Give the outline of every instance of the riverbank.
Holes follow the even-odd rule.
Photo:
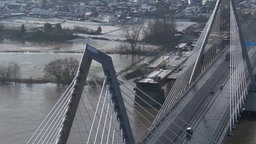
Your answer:
[[[66,85],[68,84],[64,84],[60,83],[53,79],[27,79],[17,78],[15,79],[10,79],[3,82],[3,81],[1,82],[0,80],[0,84],[19,84],[17,83],[22,84],[43,84],[48,83],[62,85]],[[85,84],[86,85],[97,85],[97,83],[101,83],[105,80],[101,78],[98,79],[94,80],[87,80]]]
[[[36,29],[44,29],[45,25],[45,24],[52,25],[52,30],[56,29],[57,26],[57,25],[61,26],[61,29],[66,30],[73,31],[75,35],[81,38],[98,41],[105,41],[116,42],[120,44],[120,43],[126,39],[123,33],[122,29],[122,25],[118,24],[112,25],[114,24],[99,23],[88,21],[77,21],[54,18],[48,19],[50,18],[44,18],[22,17],[15,17],[13,18],[9,18],[2,20],[0,20],[0,25],[9,29],[13,29],[20,30],[22,26],[23,25],[24,25],[26,30],[29,31],[33,31]],[[188,29],[199,23],[195,22],[192,22],[186,19],[179,19],[175,20],[175,29],[179,32],[186,33],[187,29]],[[144,19],[144,23],[143,27],[145,28],[149,25],[147,24],[153,19]],[[146,49],[152,45],[144,43],[142,43],[143,47]],[[66,41],[61,41],[64,42],[74,42],[77,40],[75,39],[71,39]],[[139,39],[143,38],[143,34],[139,34]],[[98,31],[99,27],[100,29],[100,34]],[[89,31],[93,31],[93,35],[91,32]],[[60,27],[58,28],[57,29],[60,29]],[[95,33],[96,30],[96,35]],[[112,45],[115,46],[117,45]]]
[[[129,53],[120,50],[120,45],[124,39],[120,26],[114,25],[116,26],[97,23],[89,22],[71,21],[67,20],[55,19],[44,19],[24,17],[19,19],[12,18],[4,20],[0,20],[0,24],[6,25],[9,27],[19,27],[23,24],[31,28],[37,27],[44,26],[45,21],[54,25],[61,23],[63,29],[73,29],[76,27],[81,27],[84,25],[91,29],[97,29],[100,25],[102,29],[102,34],[98,35],[82,34],[75,34],[80,36],[78,38],[74,39],[63,42],[49,41],[37,41],[33,42],[29,41],[16,41],[5,39],[0,43],[0,56],[2,57],[0,61],[15,61],[19,63],[22,69],[22,75],[21,79],[16,81],[22,82],[33,83],[51,82],[51,80],[43,80],[43,69],[46,64],[58,58],[62,58],[71,56],[76,58],[79,62],[86,45],[89,44],[112,57],[114,63],[121,63],[114,67],[121,67],[121,69],[115,70],[119,73],[125,73],[130,72],[133,70],[132,66],[138,64],[138,67],[146,63],[150,63],[150,60],[145,60],[160,55],[161,50],[158,46],[142,43],[141,42],[142,47],[140,55],[129,55]],[[177,29],[182,30],[186,29],[195,23],[186,21],[182,22],[179,21],[180,27]],[[128,57],[133,63],[123,65],[126,62]],[[97,68],[97,71],[102,66],[93,64],[92,66]],[[126,60],[122,62],[119,57],[126,59]],[[12,59],[5,56],[7,53]],[[92,74],[98,73],[93,70]],[[101,76],[103,72],[99,72]]]

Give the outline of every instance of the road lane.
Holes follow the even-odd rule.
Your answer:
[[[225,61],[225,53],[223,53],[221,57],[216,61],[202,77],[198,82],[194,84],[194,85],[184,97],[170,112],[171,114],[168,115],[165,120],[162,120],[162,124],[154,131],[153,131],[151,135],[149,133],[148,138],[150,139],[150,143],[183,143],[185,139],[186,135],[185,131],[186,127],[196,125],[200,119],[207,109],[209,109],[209,104],[215,96],[215,93],[211,94],[211,91],[215,91],[219,89],[219,87],[226,79],[222,77],[228,77],[229,73],[229,61]],[[146,140],[143,142],[148,143],[148,141]]]

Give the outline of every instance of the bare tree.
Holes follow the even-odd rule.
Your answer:
[[[9,81],[12,79],[14,79],[18,77],[20,73],[20,68],[17,63],[13,62],[11,62],[7,64],[1,64],[0,67],[0,79],[2,82]]]
[[[169,5],[164,3],[163,1],[158,4],[157,9],[154,20],[149,22],[147,26],[144,30],[144,36],[143,40],[148,43],[160,45],[164,45],[166,44],[170,46],[173,46],[175,42],[174,35],[176,31],[175,29],[174,12],[169,10]]]
[[[4,26],[2,25],[0,25],[0,31],[1,33],[4,29]]]
[[[47,32],[52,32],[53,28],[52,24],[50,23],[45,23],[44,26],[44,31]]]
[[[23,23],[20,30],[20,32],[22,35],[26,33],[25,25]]]
[[[69,84],[72,80],[76,74],[79,64],[78,60],[72,57],[68,57],[70,58],[60,59],[58,59],[49,63],[44,67],[45,75],[50,77],[52,76],[56,78],[57,82],[65,84]]]
[[[141,45],[139,41],[139,37],[141,32],[143,28],[143,24],[134,24],[127,26],[128,25],[123,25],[122,27],[122,31],[124,36],[126,40],[122,42],[121,47],[122,48],[126,50],[126,52],[129,52],[133,54],[137,52],[140,52],[141,50]]]
[[[1,34],[0,35],[0,43],[4,38],[2,34],[1,36],[2,33],[5,33],[3,32],[4,28],[1,24],[0,26],[0,32]]]
[[[58,34],[62,32],[62,27],[60,23],[56,24],[54,28],[56,32],[57,34],[58,32]]]
[[[144,30],[144,41],[149,42],[147,43],[158,44],[166,44],[170,43],[174,39],[175,27],[173,20],[174,19],[167,19],[166,17],[160,18],[162,19],[156,18],[155,20],[148,23],[148,27],[145,29]]]
[[[4,27],[3,25],[0,25],[0,41],[3,39]]]

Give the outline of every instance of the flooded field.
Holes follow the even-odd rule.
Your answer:
[[[47,83],[45,84],[0,84],[0,135],[1,143],[10,144],[22,144],[26,142],[51,108],[56,102],[64,88],[54,84]],[[80,60],[83,51],[87,43],[92,45],[104,52],[114,52],[121,43],[114,39],[121,39],[119,30],[120,26],[102,26],[103,28],[104,37],[108,37],[114,41],[109,41],[103,40],[99,41],[88,38],[83,38],[65,42],[21,42],[6,40],[0,42],[0,63],[7,63],[11,61],[18,63],[21,67],[21,78],[32,78],[39,79],[44,76],[43,69],[45,64],[57,59],[69,57],[73,57]],[[256,142],[255,136],[256,126],[256,121],[245,119],[238,124],[233,136],[228,138],[227,144],[255,144]],[[112,57],[117,72],[125,68],[140,59],[142,57],[116,54],[108,54]],[[12,25],[18,27],[25,22],[32,27],[42,25],[46,21],[44,20],[26,18],[14,19],[12,18],[7,20],[1,20],[0,23],[7,25],[14,24]],[[57,23],[62,22],[63,27],[70,28],[74,26],[72,21],[60,21],[60,19],[49,19],[48,22]],[[102,72],[101,65],[95,62],[92,66],[91,71],[94,75],[101,76]],[[88,22],[91,28],[96,28],[100,24],[90,23]],[[178,25],[186,27],[188,23],[181,23]],[[83,25],[86,23],[79,22],[75,23],[79,25]],[[150,46],[148,46],[154,48],[156,47]]]

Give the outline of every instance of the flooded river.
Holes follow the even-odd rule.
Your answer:
[[[57,85],[53,84],[34,84],[30,85],[24,84],[8,84],[10,85],[1,84],[0,87],[0,135],[1,143],[6,144],[24,144],[29,139],[37,127],[39,126],[43,119],[50,110],[57,100],[62,89],[57,87]]]
[[[43,119],[58,99],[60,94],[65,89],[55,84],[48,83],[44,84],[26,84],[12,83],[10,84],[0,84],[0,135],[1,143],[16,144],[24,144],[30,137],[38,126],[39,126]],[[62,58],[73,57],[80,60],[82,53],[70,52],[71,53],[65,52],[56,53],[51,49],[46,51],[42,50],[37,52],[28,52],[24,49],[37,50],[46,45],[49,47],[56,47],[56,46],[64,48],[63,44],[49,43],[37,44],[39,43],[18,43],[7,41],[0,43],[0,60],[0,65],[11,61],[16,62],[21,68],[21,78],[29,78],[38,79],[43,78],[44,74],[43,70],[45,65],[51,61]],[[111,56],[117,72],[124,69],[142,57],[134,56],[115,54],[109,54]],[[90,69],[89,78],[96,76],[101,77],[103,74],[100,63],[94,62]],[[66,44],[70,49],[84,49],[86,43],[73,43],[71,42]],[[5,52],[7,48],[13,52]],[[23,50],[19,52],[16,50]]]
[[[236,127],[233,132],[233,135],[227,139],[227,144],[255,144],[256,142],[256,119],[255,115],[251,117],[244,116],[239,122],[236,126]]]
[[[0,143],[7,144],[24,144],[29,138],[58,99],[60,94],[64,88],[54,84],[47,83],[45,84],[0,84]],[[23,43],[6,40],[0,43],[0,63],[7,63],[11,61],[18,63],[21,68],[21,78],[31,78],[38,79],[42,78],[44,74],[43,71],[44,66],[51,61],[61,58],[72,57],[76,58],[80,60],[82,54],[81,53],[84,49],[86,44],[89,41],[98,46],[102,45],[102,51],[106,51],[111,48],[113,51],[113,47],[119,44],[115,42],[110,42],[114,45],[111,45],[109,41],[104,41],[101,43],[87,39],[79,39],[74,42],[59,43],[49,42],[43,42],[37,43],[27,42]],[[256,144],[256,123],[255,119],[244,119],[238,124],[233,136],[228,138],[227,143],[230,144]],[[113,60],[117,72],[127,67],[140,58],[141,57],[135,57],[116,54],[110,54]],[[100,64],[93,62],[91,70],[92,75],[90,77],[94,75],[101,76],[102,72]]]
[[[60,93],[63,91],[63,87],[59,87],[58,85],[54,84],[47,83],[45,84],[0,84],[0,135],[1,143],[16,144],[24,144],[29,138],[55,103],[59,97]],[[0,60],[7,61],[11,60],[17,62],[26,67],[21,67],[27,71],[23,71],[24,76],[27,72],[27,76],[33,76],[41,75],[43,66],[46,63],[57,58],[63,58],[69,56],[79,57],[82,55],[73,53],[69,54],[39,53],[0,53]],[[256,140],[255,137],[256,123],[255,119],[251,120],[245,119],[239,123],[234,131],[234,135],[227,140],[227,144],[255,144]],[[112,55],[112,59],[116,59],[115,63],[116,67],[120,70],[124,68],[130,64],[127,62],[132,62],[132,59],[126,56]],[[96,72],[99,67],[101,67],[96,65],[92,70]]]

